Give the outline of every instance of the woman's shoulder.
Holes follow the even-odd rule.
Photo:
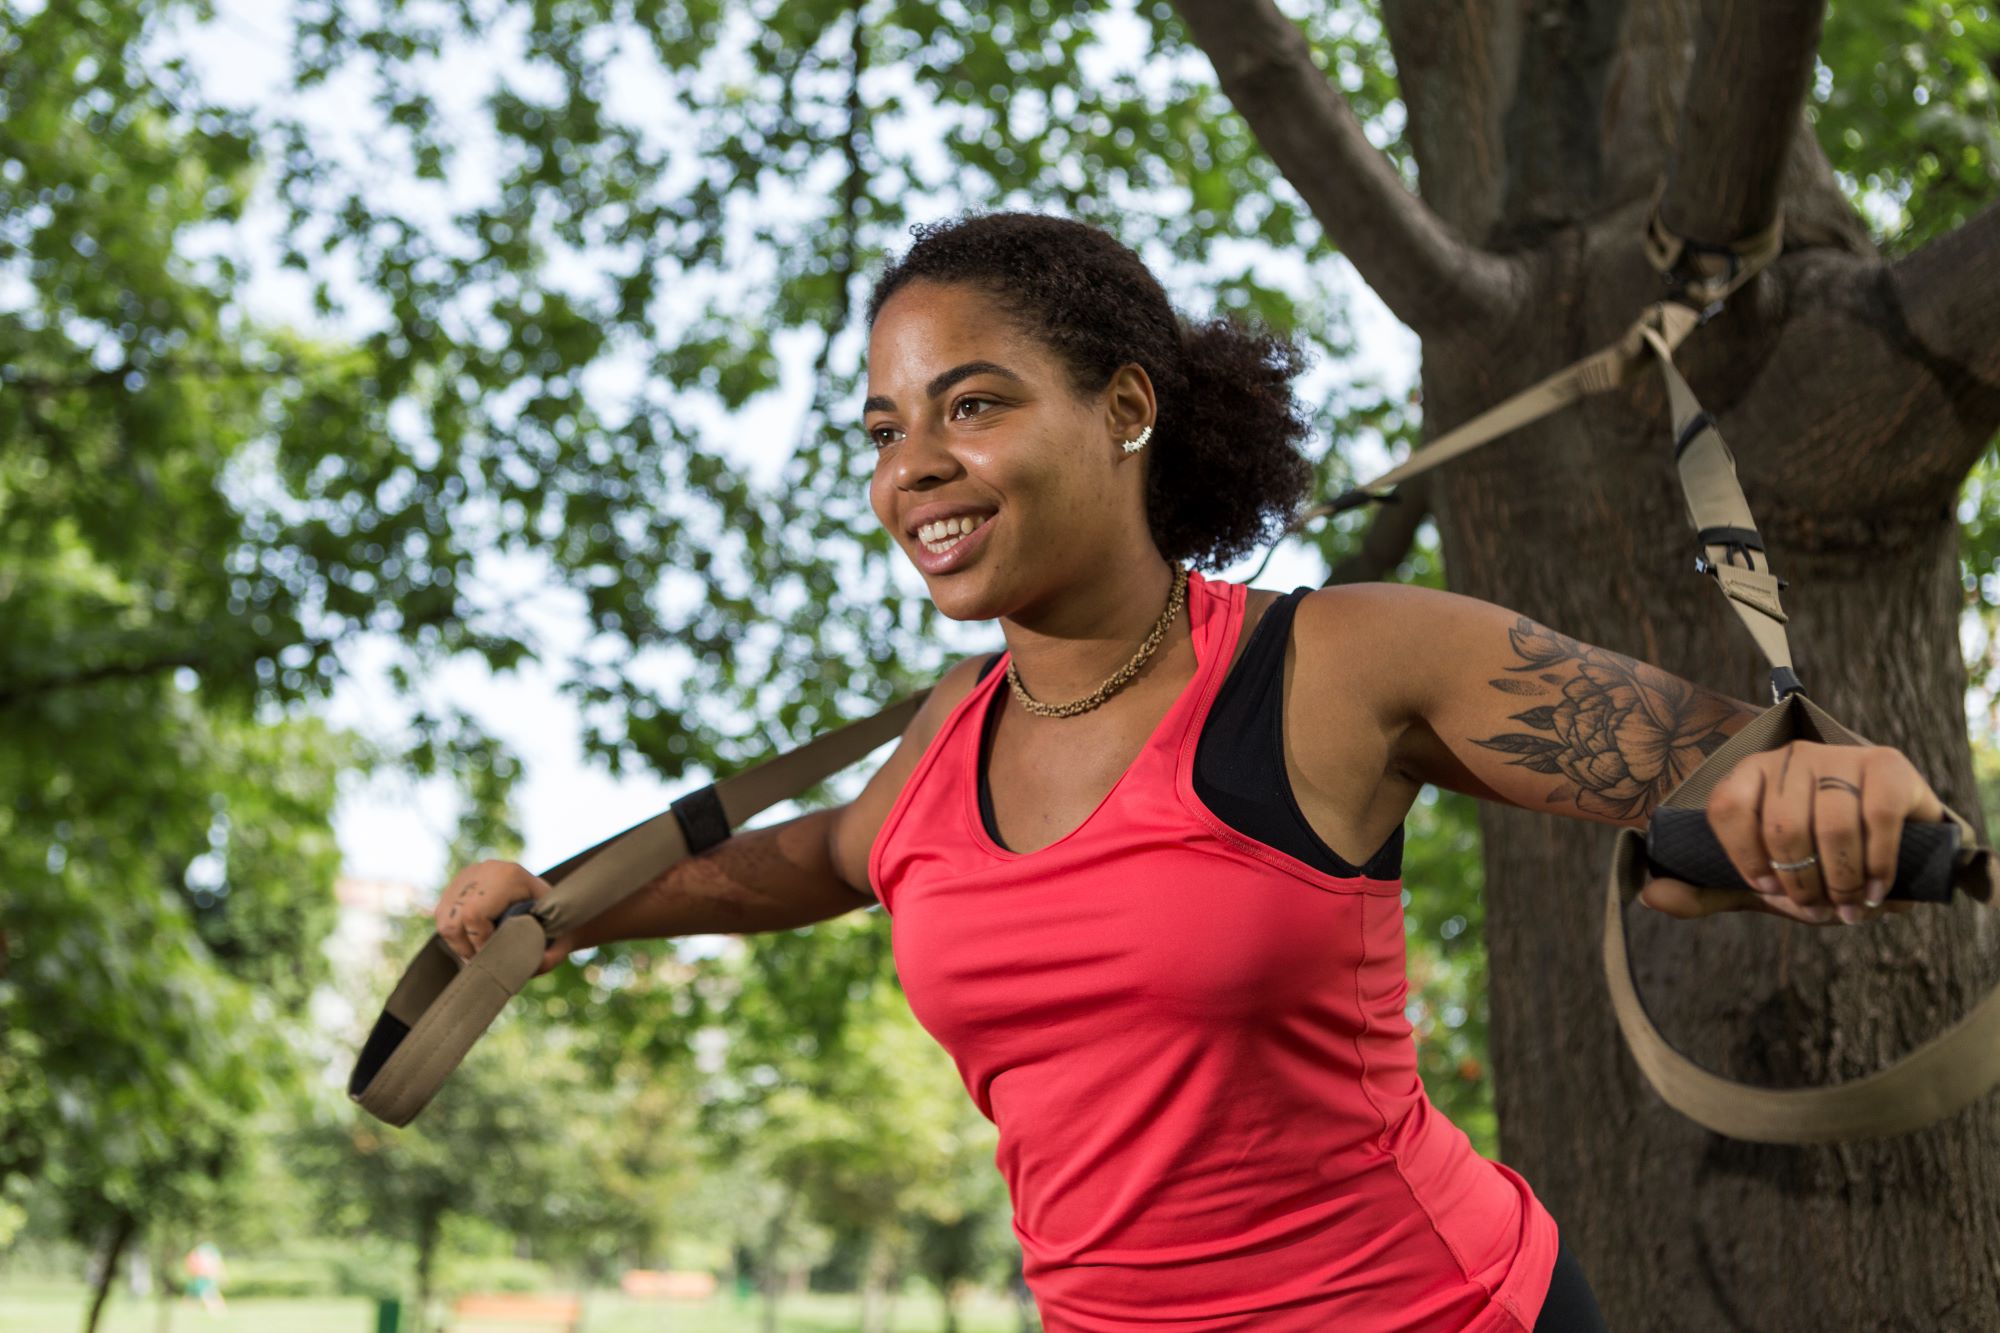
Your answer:
[[[1405,724],[1410,679],[1427,668],[1422,658],[1426,623],[1436,621],[1438,607],[1423,595],[1433,590],[1380,582],[1335,583],[1310,590],[1298,599],[1291,626],[1293,669],[1289,701],[1303,716],[1372,719],[1384,736],[1398,735]],[[1301,760],[1311,765],[1310,744],[1301,744]],[[1342,752],[1340,762],[1352,759]]]
[[[877,896],[868,876],[868,864],[874,841],[905,786],[946,719],[972,692],[983,666],[995,655],[987,651],[958,660],[937,679],[906,727],[894,749],[852,802],[838,808],[830,835],[834,870],[849,888],[868,898]]]

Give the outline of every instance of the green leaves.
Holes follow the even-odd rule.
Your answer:
[[[1879,239],[1892,253],[1903,254],[1959,225],[1991,202],[2000,183],[2000,73],[1993,56],[2000,47],[2000,11],[1981,3],[1912,3],[1907,0],[1837,0],[1828,7],[1820,51],[1822,66],[1808,106],[1820,142],[1865,216],[1879,221]]]

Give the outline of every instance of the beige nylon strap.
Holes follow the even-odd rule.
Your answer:
[[[1677,346],[1700,322],[1699,313],[1677,302],[1660,302],[1648,307],[1617,341],[1548,376],[1416,450],[1400,464],[1335,501],[1309,507],[1292,520],[1292,531],[1314,518],[1352,505],[1352,497],[1383,498],[1380,493],[1592,394],[1606,392],[1627,382],[1646,365],[1649,348],[1647,334],[1660,339],[1670,348]]]
[[[858,720],[675,802],[675,806],[580,853],[542,875],[553,887],[531,910],[503,918],[493,937],[468,961],[462,960],[434,932],[406,969],[362,1049],[349,1082],[349,1097],[387,1124],[405,1126],[422,1110],[507,1003],[535,975],[548,942],[581,926],[652,881],[690,853],[687,819],[699,822],[701,838],[717,840],[770,806],[795,797],[902,732],[930,692],[927,686],[866,719]]]
[[[1720,541],[1704,542],[1706,566],[1772,666],[1789,668],[1793,665],[1784,626],[1787,621],[1779,596],[1781,581],[1772,573],[1738,480],[1733,459],[1715,426],[1672,361],[1673,345],[1651,328],[1640,329],[1642,339],[1655,355],[1668,392],[1670,412],[1677,441],[1685,441],[1676,462],[1689,522],[1697,534],[1722,530],[1751,536],[1757,545]]]

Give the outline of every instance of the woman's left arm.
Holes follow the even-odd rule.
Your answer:
[[[1374,700],[1396,735],[1393,765],[1408,777],[1517,807],[1643,828],[1655,807],[1725,741],[1763,711],[1759,706],[1712,691],[1645,662],[1580,641],[1490,602],[1414,584],[1341,584],[1315,592],[1299,614],[1338,629],[1347,650],[1365,641]],[[1703,889],[1669,878],[1653,878],[1641,897],[1650,906],[1685,918],[1729,910],[1763,910],[1803,921],[1865,920],[1909,904],[1882,906],[1904,820],[1942,820],[1942,803],[1906,756],[1891,747],[1827,745],[1801,740],[1739,761],[1713,792],[1705,810],[1717,838],[1754,893]],[[1809,860],[1796,871],[1773,868]]]

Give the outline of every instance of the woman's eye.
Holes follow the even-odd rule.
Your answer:
[[[955,402],[952,407],[952,411],[955,416],[959,408],[971,403],[980,403],[994,406],[998,401],[975,395],[970,395]],[[879,426],[866,432],[867,437],[877,449],[885,448],[887,442],[881,439],[881,432],[896,430],[891,426]]]

